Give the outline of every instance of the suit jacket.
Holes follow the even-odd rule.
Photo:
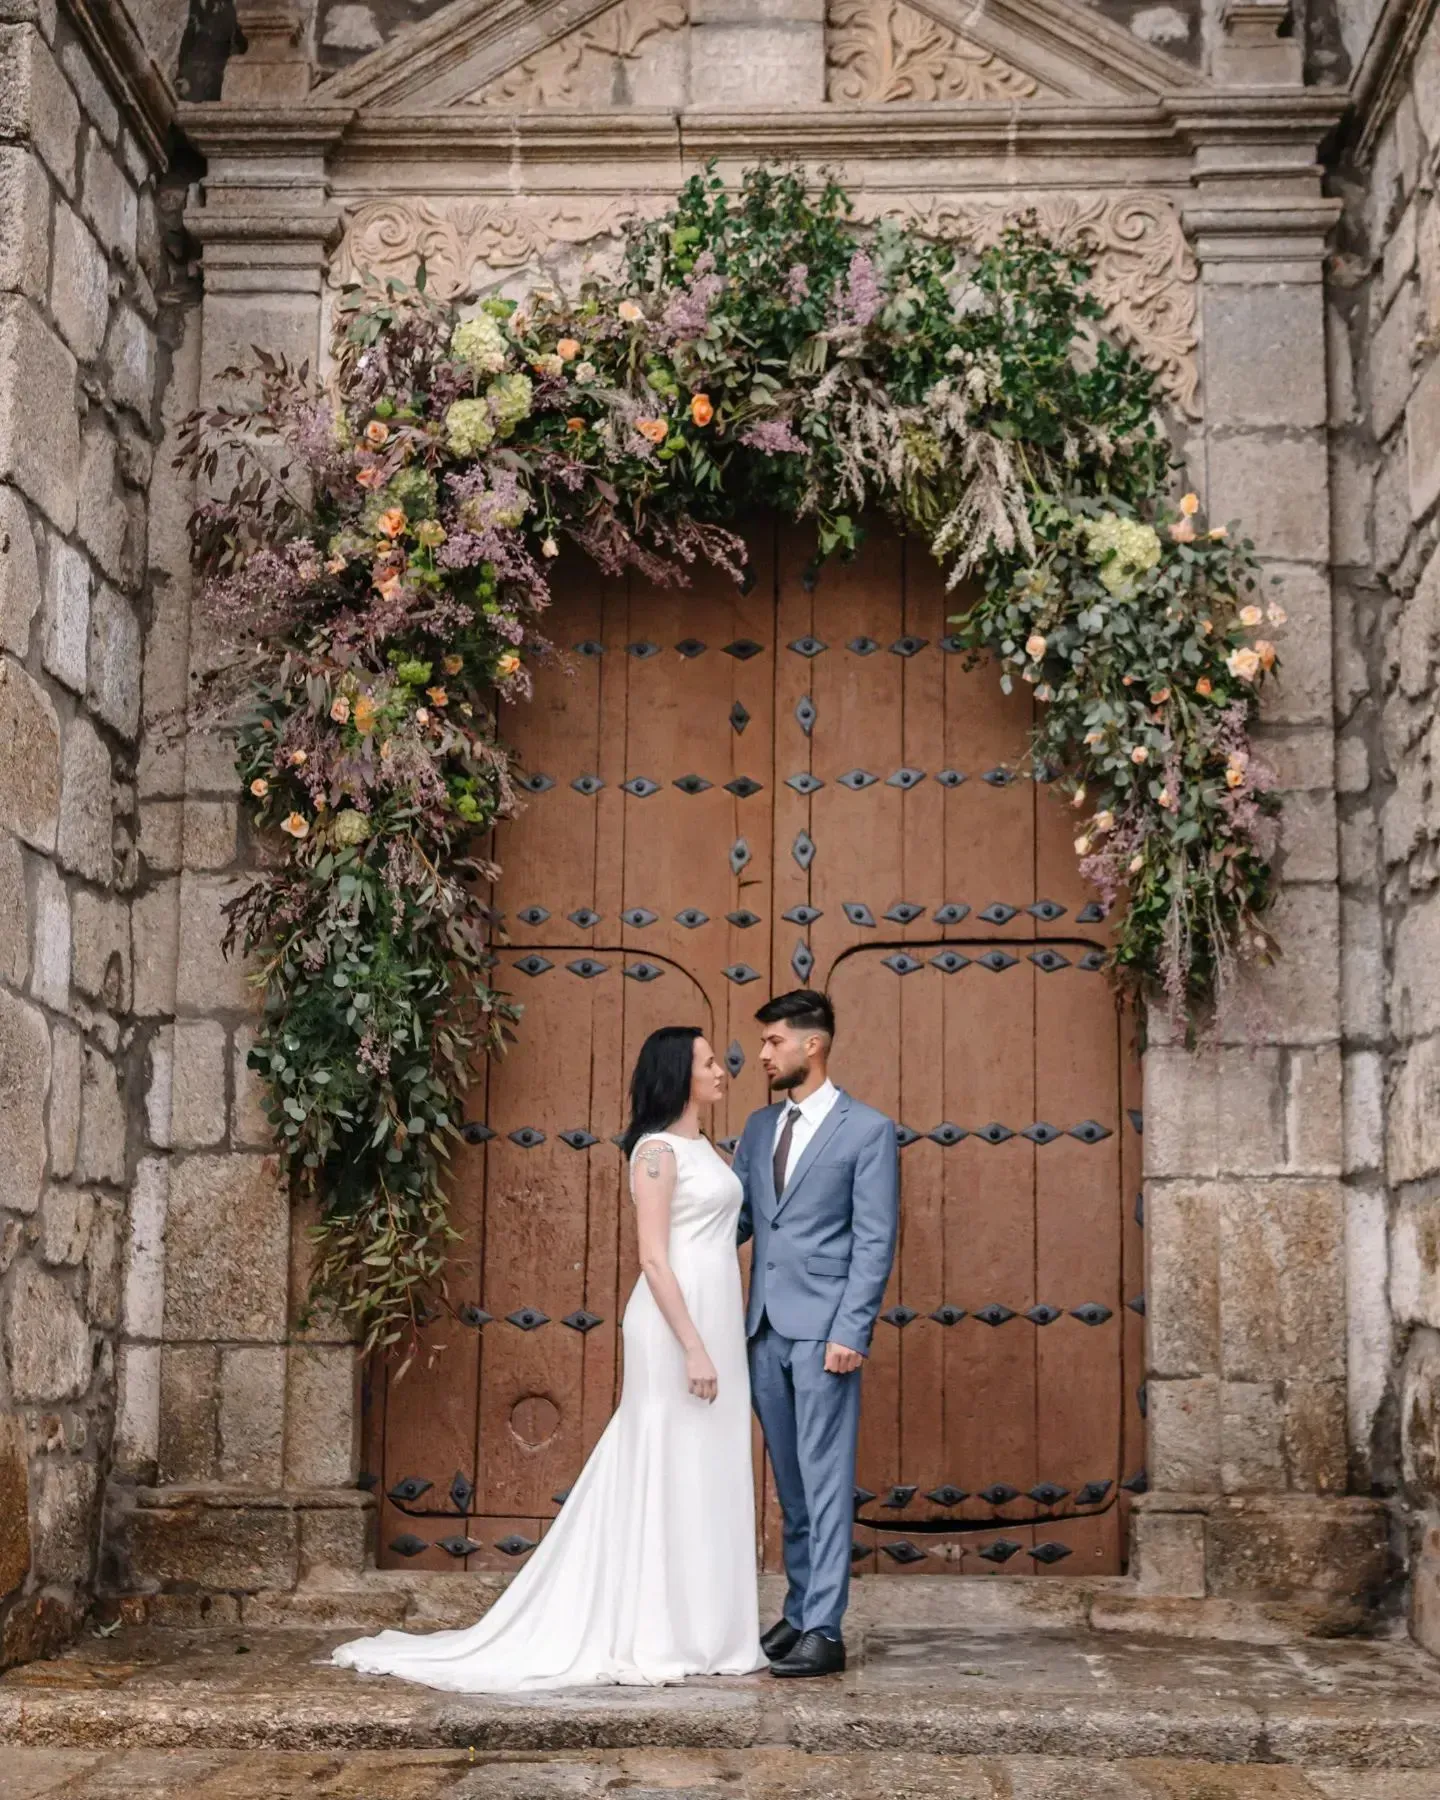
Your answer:
[[[842,1091],[797,1161],[781,1196],[775,1193],[773,1159],[776,1128],[784,1102],[757,1110],[747,1121],[732,1162],[745,1190],[738,1235],[741,1243],[755,1238],[747,1319],[747,1334],[754,1336],[766,1314],[777,1332],[792,1339],[834,1341],[866,1355],[894,1258],[898,1229],[899,1177],[897,1136],[891,1119]]]

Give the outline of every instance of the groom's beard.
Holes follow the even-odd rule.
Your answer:
[[[770,1091],[784,1093],[792,1091],[802,1083],[807,1073],[806,1066],[799,1069],[778,1074],[770,1078]]]

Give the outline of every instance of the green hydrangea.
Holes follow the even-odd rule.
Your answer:
[[[1109,592],[1117,598],[1127,598],[1134,592],[1140,577],[1160,561],[1162,544],[1153,528],[1139,521],[1110,513],[1102,513],[1097,519],[1085,522],[1085,532],[1091,555],[1102,564],[1100,579]]]
[[[451,337],[451,349],[456,359],[465,362],[478,371],[490,374],[498,373],[504,366],[508,347],[504,332],[494,318],[483,312],[465,320],[455,327]]]
[[[334,843],[342,847],[353,847],[366,842],[371,833],[369,821],[364,814],[354,809],[345,809],[336,816],[332,830]]]
[[[477,455],[491,444],[496,434],[491,409],[486,400],[470,398],[454,402],[447,410],[445,417],[447,447],[457,458]]]
[[[488,386],[486,398],[494,416],[496,434],[507,437],[530,414],[533,388],[530,378],[520,373],[506,373],[499,376]]]
[[[380,515],[392,507],[400,506],[412,524],[433,517],[437,509],[438,495],[435,479],[429,471],[420,466],[410,465],[399,469],[380,492],[371,495],[362,511],[361,524],[366,533],[373,539]]]

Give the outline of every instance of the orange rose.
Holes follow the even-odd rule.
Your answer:
[[[690,410],[692,421],[698,427],[707,426],[714,418],[714,408],[707,394],[697,393],[691,397]]]
[[[513,650],[503,653],[498,659],[496,665],[496,675],[503,679],[512,675],[518,671],[521,665],[521,659],[519,653]]]
[[[567,419],[566,424],[569,431],[573,433],[579,433],[584,430],[586,421],[581,416],[574,416]]]
[[[250,792],[257,798],[263,798],[268,794],[269,786],[267,779],[257,777],[250,783]]]
[[[329,710],[331,719],[342,724],[349,720],[351,711],[349,699],[342,694],[334,700]]]
[[[291,765],[297,767],[303,767],[308,761],[308,753],[302,749],[294,749],[289,755],[288,759]]]
[[[657,418],[641,418],[636,420],[636,430],[652,444],[659,444],[668,436],[668,425],[665,420]]]
[[[1276,658],[1276,648],[1269,640],[1257,639],[1254,648],[1260,659],[1262,665],[1267,671],[1273,668]]]
[[[1203,697],[1209,697],[1213,691],[1213,685],[1209,677],[1202,677],[1196,684],[1196,692]]]
[[[309,833],[309,823],[302,814],[297,811],[291,813],[282,823],[281,829],[296,839],[304,838]]]
[[[369,490],[373,490],[383,486],[386,478],[383,468],[373,466],[360,469],[356,478],[359,485]]]
[[[443,707],[448,704],[448,694],[445,688],[441,686],[434,686],[426,689],[427,696],[436,707]]]
[[[333,575],[342,574],[347,568],[347,559],[342,555],[337,555],[330,558],[325,565],[327,572]]]
[[[1153,706],[1159,706],[1164,704],[1171,698],[1171,691],[1169,687],[1165,687],[1150,695],[1150,701]]]
[[[443,657],[442,666],[446,674],[453,676],[459,674],[463,667],[463,656],[453,654]]]
[[[571,361],[579,355],[581,347],[580,343],[572,337],[566,337],[558,341],[556,348],[557,353],[564,361]]]
[[[375,700],[368,694],[362,694],[356,700],[353,712],[353,722],[357,731],[362,735],[368,735],[374,728],[378,710]]]
[[[398,572],[390,571],[375,580],[375,587],[382,597],[386,599],[393,599],[401,587],[401,578]]]
[[[382,420],[372,419],[365,427],[364,436],[367,443],[372,449],[378,449],[386,443],[390,434],[389,427]]]
[[[391,507],[382,513],[377,521],[378,530],[384,535],[392,539],[398,537],[405,528],[407,520],[403,508]]]

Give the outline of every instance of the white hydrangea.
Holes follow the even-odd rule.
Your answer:
[[[480,372],[494,374],[504,368],[508,346],[502,327],[490,314],[482,312],[458,324],[452,333],[451,349],[455,357]]]
[[[1140,577],[1160,561],[1161,545],[1158,535],[1149,525],[1111,513],[1102,513],[1097,519],[1086,521],[1084,527],[1089,550],[1098,563],[1104,560],[1099,579],[1115,598],[1125,598],[1134,593]]]

